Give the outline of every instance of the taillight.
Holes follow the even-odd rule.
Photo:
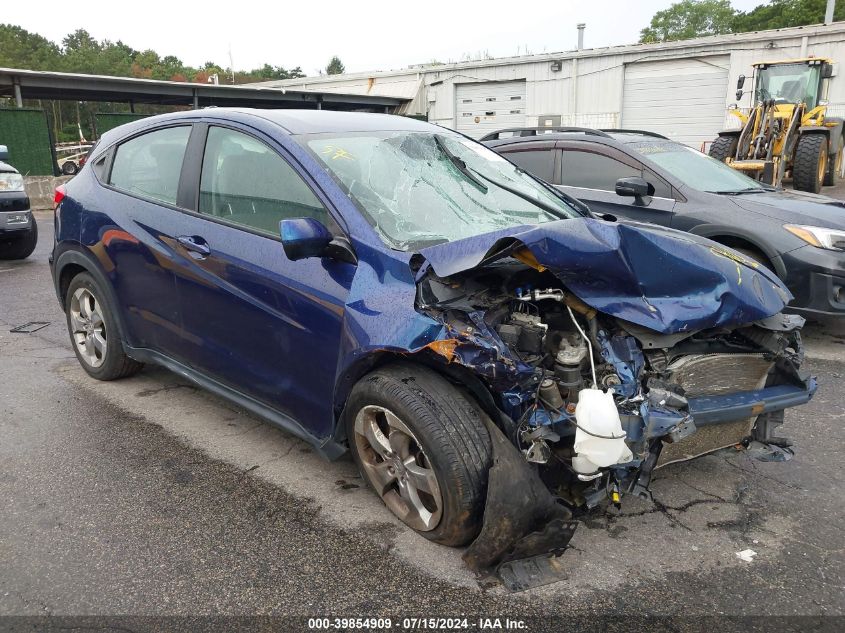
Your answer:
[[[65,197],[65,185],[60,185],[55,188],[54,203],[54,209],[58,207],[58,206]]]

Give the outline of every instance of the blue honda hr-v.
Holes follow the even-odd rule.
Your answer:
[[[84,370],[100,381],[131,376],[148,363],[162,365],[308,441],[328,459],[350,452],[367,482],[401,521],[431,540],[450,545],[472,544],[464,558],[477,570],[543,549],[558,550],[572,534],[572,512],[627,493],[646,497],[654,467],[729,446],[758,442],[782,458],[790,456],[789,441],[775,435],[785,409],[809,401],[816,383],[801,367],[800,317],[780,313],[792,297],[776,276],[742,254],[695,235],[592,215],[587,207],[535,179],[493,151],[450,130],[399,116],[321,111],[214,109],[155,116],[104,133],[80,174],[57,192],[52,273],[75,351]]]

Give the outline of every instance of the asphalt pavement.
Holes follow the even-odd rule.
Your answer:
[[[621,511],[601,509],[583,521],[564,557],[568,578],[554,584],[517,594],[481,586],[462,564],[459,551],[431,544],[396,521],[362,482],[348,459],[328,464],[298,440],[163,370],[149,367],[136,377],[109,383],[94,382],[77,366],[50,279],[47,257],[52,241],[51,214],[39,212],[40,240],[36,254],[23,262],[0,262],[0,572],[0,630],[50,630],[57,621],[78,630],[184,630],[198,621],[173,618],[203,616],[204,631],[214,623],[230,631],[245,623],[233,616],[265,616],[276,619],[246,622],[264,630],[308,630],[308,617],[389,617],[397,628],[403,617],[466,617],[476,630],[486,617],[526,621],[526,630],[572,630],[571,623],[594,630],[628,630],[638,622],[671,630],[749,630],[753,622],[772,630],[786,623],[798,630],[845,630],[845,595],[845,485],[842,383],[845,367],[845,328],[835,324],[807,326],[808,366],[819,376],[820,391],[809,405],[790,411],[782,432],[796,442],[796,457],[787,463],[762,462],[734,449],[658,470],[653,487],[655,503],[626,498]],[[106,626],[102,620],[37,620],[34,616],[124,616]],[[9,329],[32,320],[50,324],[34,334],[12,334]],[[748,563],[736,555],[749,548],[756,553]]]

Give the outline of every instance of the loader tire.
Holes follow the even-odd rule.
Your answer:
[[[456,547],[467,544],[477,536],[481,528],[485,504],[488,473],[492,462],[492,447],[483,412],[477,404],[454,385],[430,369],[415,364],[399,363],[380,368],[361,379],[352,390],[345,409],[344,415],[351,454],[364,479],[396,517],[426,538],[440,544]],[[432,486],[432,477],[436,478],[436,487]]]
[[[843,160],[845,151],[845,138],[840,141],[839,149],[836,153],[830,154],[828,158],[828,166],[824,181],[824,186],[832,186],[836,184],[837,180],[841,178]]]
[[[735,157],[738,142],[738,138],[734,136],[720,136],[712,142],[708,154],[713,158],[721,162],[725,162],[727,158],[731,158]]]
[[[828,151],[828,139],[824,134],[818,133],[800,135],[796,149],[792,172],[794,189],[814,193],[819,193],[827,175]]]

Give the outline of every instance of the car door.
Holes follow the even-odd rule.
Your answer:
[[[113,286],[126,331],[124,335],[131,346],[167,352],[178,347],[181,333],[181,323],[174,271],[174,261],[180,257],[175,251],[175,220],[180,216],[178,194],[183,160],[192,130],[191,123],[182,123],[141,133],[120,143],[91,167],[104,187],[85,216],[82,228],[82,241],[97,258]]]
[[[555,179],[558,188],[570,195],[583,201],[596,213],[606,213],[639,221],[659,224],[667,226],[671,224],[675,206],[670,187],[664,180],[646,168],[638,161],[615,148],[596,142],[561,141],[557,144],[561,152],[559,172]],[[641,176],[656,188],[654,196],[642,200],[616,195],[615,184],[619,178]]]
[[[186,258],[177,276],[185,335],[183,354],[204,374],[300,422],[316,437],[326,437],[332,429],[332,401],[345,303],[356,265],[328,257],[289,261],[280,241],[279,222],[285,218],[314,217],[338,234],[340,230],[328,210],[325,197],[282,148],[244,128],[206,125],[204,138],[191,146],[191,160],[195,160],[197,189],[196,212],[187,217],[184,233],[177,237]]]

